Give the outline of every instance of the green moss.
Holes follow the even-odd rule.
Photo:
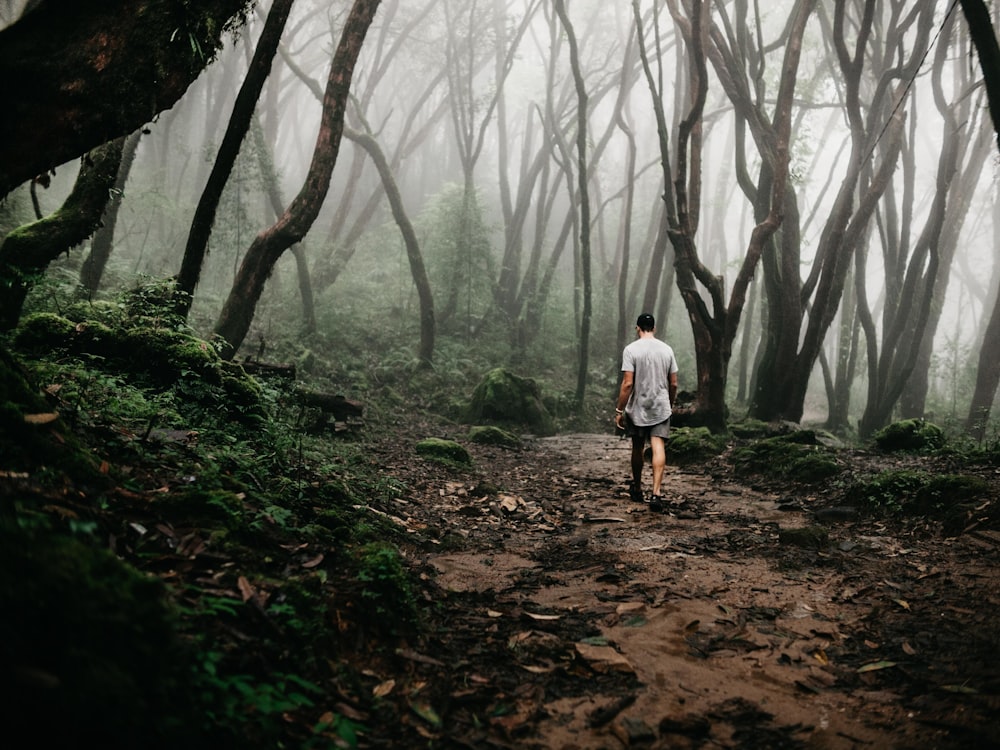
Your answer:
[[[920,453],[938,450],[945,445],[945,437],[942,429],[933,423],[920,419],[909,419],[893,423],[878,431],[873,436],[876,447],[885,452],[913,452]]]
[[[839,473],[841,469],[832,453],[821,445],[815,445],[816,435],[810,431],[796,431],[781,436],[760,440],[734,450],[731,459],[738,474],[754,473],[806,483],[816,483]]]
[[[729,428],[732,434],[736,437],[742,439],[762,438],[771,435],[773,431],[769,424],[760,420],[748,418],[736,422],[730,423]]]
[[[25,318],[16,332],[14,343],[25,354],[44,356],[55,350],[89,357],[112,373],[132,373],[158,387],[176,386],[181,380],[193,375],[197,383],[182,383],[184,401],[203,409],[209,407],[232,418],[253,421],[263,416],[262,389],[258,381],[246,374],[240,365],[222,360],[213,346],[183,329],[159,327],[159,318],[122,318],[118,326],[110,326],[98,320],[72,321],[50,313],[39,313]]]
[[[472,457],[465,448],[456,441],[439,438],[428,438],[418,442],[415,447],[416,452],[420,455],[433,461],[468,469],[472,464]]]
[[[726,436],[713,434],[707,427],[679,427],[671,430],[667,448],[670,459],[678,463],[688,463],[705,460],[724,452],[727,446]]]
[[[470,441],[478,444],[499,446],[515,448],[522,445],[521,439],[516,435],[508,431],[495,426],[474,426],[469,429],[468,437]]]
[[[899,515],[914,496],[929,484],[931,477],[927,472],[908,470],[889,470],[855,482],[846,493],[846,501],[875,516]]]

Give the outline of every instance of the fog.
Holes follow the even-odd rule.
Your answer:
[[[482,335],[511,330],[527,315],[524,301],[504,307],[502,284],[507,269],[514,296],[536,294],[549,265],[556,272],[538,325],[525,352],[494,350],[539,376],[556,378],[577,356],[584,293],[574,144],[577,105],[567,35],[550,0],[385,0],[369,30],[353,80],[346,124],[354,133],[370,132],[386,156],[428,269],[440,331],[438,366],[454,366]],[[831,232],[859,237],[813,372],[803,418],[824,419],[830,413],[821,364],[833,371],[846,354],[837,347],[854,333],[856,370],[849,380],[852,425],[872,398],[866,362],[887,350],[893,310],[921,289],[904,285],[907,268],[926,271],[936,256],[942,265],[928,322],[933,338],[925,413],[941,418],[965,419],[984,330],[997,291],[997,153],[978,68],[960,11],[915,0],[894,15],[880,4],[864,52],[857,98],[865,135],[852,153],[849,93],[837,59],[832,7],[819,2],[806,24],[790,115],[789,188],[795,195],[795,214],[786,210],[776,242],[788,241],[796,227],[799,282],[807,288]],[[590,340],[591,390],[610,393],[622,344],[642,306],[650,305],[682,363],[682,388],[696,389],[695,343],[688,313],[675,287],[672,246],[655,272],[661,279],[651,299],[646,291],[665,202],[665,180],[653,99],[639,54],[633,5],[626,1],[575,0],[567,3],[588,95],[587,138],[593,316]],[[769,2],[747,28],[731,3],[712,7],[716,38],[706,33],[707,86],[697,152],[687,151],[690,207],[700,214],[693,236],[700,261],[730,294],[760,215],[746,189],[770,189],[762,171],[793,11],[799,3]],[[209,335],[250,241],[276,219],[266,191],[272,174],[285,205],[303,188],[319,129],[322,93],[349,4],[297,0],[220,207],[190,317],[194,328]],[[110,290],[177,273],[193,216],[270,4],[262,1],[249,22],[173,108],[157,116],[143,131],[118,216],[112,257],[101,288]],[[345,136],[322,211],[302,244],[316,295],[317,324],[332,347],[379,329],[396,334],[399,347],[413,349],[419,304],[403,241],[384,195],[384,185],[365,150]],[[692,94],[689,47],[678,31],[691,17],[675,4],[640,1],[643,42],[669,130],[669,152],[676,178],[679,123],[689,112]],[[301,314],[295,259],[285,252],[268,283],[244,346],[249,352],[297,327]],[[728,368],[727,399],[747,401],[765,337],[763,271],[767,249],[748,292]],[[862,220],[864,187],[847,196],[852,218],[837,226],[838,197],[860,152],[861,180],[869,186],[895,139],[900,152],[870,218]],[[67,163],[38,195],[44,211],[54,210],[71,188],[77,165]],[[733,101],[743,82],[719,77],[725,54],[744,54],[731,66],[745,73],[746,100]],[[853,55],[862,9],[849,2],[843,50]],[[863,286],[875,336],[866,349],[866,328],[854,312]],[[948,142],[961,142],[952,172],[940,161]],[[795,335],[804,344],[813,301],[802,291],[806,311]],[[72,276],[86,247],[62,262],[62,273]],[[0,21],[9,24],[24,4],[7,2]],[[815,271],[820,291],[827,272]],[[702,287],[704,305],[716,304]]]

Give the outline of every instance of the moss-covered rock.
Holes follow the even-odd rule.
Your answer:
[[[455,441],[441,438],[428,438],[418,442],[415,447],[416,453],[430,460],[449,465],[467,468],[472,465],[472,457],[463,446]]]
[[[946,441],[943,430],[938,426],[930,422],[920,419],[908,419],[893,423],[876,432],[873,436],[874,442],[878,449],[885,452],[912,452],[919,453],[935,451],[943,447]]]
[[[511,432],[495,426],[485,425],[474,426],[469,429],[468,438],[471,442],[484,445],[489,445],[516,448],[522,446],[522,441],[520,437]]]
[[[474,423],[497,423],[510,426],[524,426],[537,434],[550,435],[555,432],[554,420],[544,405],[539,387],[534,380],[518,376],[503,368],[496,368],[487,373],[475,388],[467,412],[467,421]]]
[[[806,483],[815,483],[836,475],[842,470],[833,453],[816,441],[816,436],[812,431],[800,430],[779,436],[756,441],[733,450],[731,459],[737,473],[754,473]]]
[[[154,318],[123,318],[116,327],[97,320],[74,321],[49,313],[40,313],[25,317],[16,331],[14,341],[16,348],[28,355],[44,356],[54,350],[81,356],[86,355],[109,371],[130,373],[157,387],[173,386],[192,375],[197,382],[185,384],[185,398],[187,402],[215,408],[237,419],[256,419],[262,415],[262,390],[259,383],[245,372],[239,364],[223,360],[211,344],[182,329],[157,326]]]
[[[678,464],[695,462],[707,460],[724,452],[728,443],[725,435],[714,434],[706,427],[679,427],[671,430],[667,445],[669,460]]]

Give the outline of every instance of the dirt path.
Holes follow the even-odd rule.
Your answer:
[[[441,641],[424,647],[451,657],[450,672],[461,671],[462,690],[452,685],[450,727],[437,735],[462,745],[552,748],[689,747],[943,748],[1000,746],[994,718],[1000,705],[1000,673],[995,666],[1000,595],[996,570],[1000,534],[986,532],[949,539],[930,534],[900,537],[884,526],[851,520],[828,522],[829,538],[812,547],[789,543],[779,531],[813,524],[813,497],[772,493],[735,483],[726,472],[669,467],[665,485],[674,504],[668,513],[655,514],[626,498],[628,444],[610,435],[568,435],[539,440],[532,450],[477,449],[481,477],[467,482],[427,479],[422,486],[424,500],[399,512],[413,526],[425,512],[439,517],[442,539],[462,537],[461,551],[434,551],[423,557],[429,576],[451,604]]]

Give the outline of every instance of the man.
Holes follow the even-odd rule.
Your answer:
[[[649,441],[652,451],[652,495],[650,501],[650,510],[662,511],[664,506],[661,489],[666,460],[666,441],[669,436],[670,420],[677,391],[677,364],[672,348],[664,342],[656,338],[655,320],[652,314],[644,313],[638,316],[636,324],[637,339],[624,348],[622,358],[622,379],[616,406],[615,425],[632,438],[631,460],[632,482],[630,488],[630,499],[643,503],[642,478],[645,443]]]

